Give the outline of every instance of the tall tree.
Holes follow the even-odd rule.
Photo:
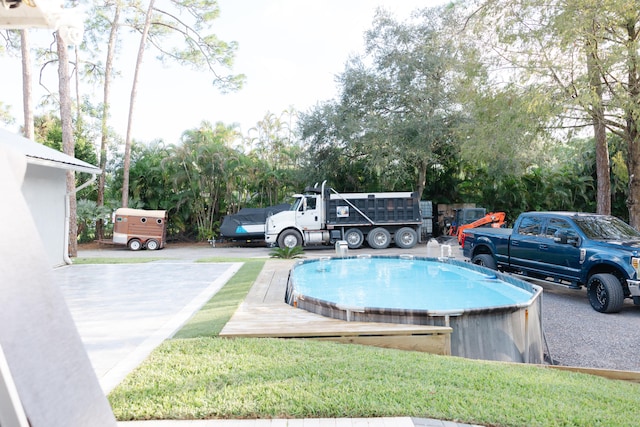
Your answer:
[[[236,44],[223,42],[210,33],[213,21],[218,17],[220,11],[216,0],[197,0],[186,2],[175,0],[166,0],[163,10],[155,7],[155,0],[150,0],[142,24],[139,28],[141,36],[132,88],[126,137],[122,193],[122,205],[127,207],[128,201],[130,160],[129,159],[138,80],[146,46],[151,45],[159,51],[161,58],[175,61],[182,65],[188,65],[200,70],[204,69],[212,73],[214,77],[212,84],[223,91],[239,89],[244,81],[244,75],[221,74],[220,69],[230,68],[233,63],[233,57],[237,48]],[[176,46],[166,41],[169,36],[182,36],[182,43]],[[193,20],[190,22],[181,18],[179,11],[186,11]]]
[[[593,130],[596,147],[596,164],[598,183],[598,212],[606,213],[611,211],[610,164],[607,133],[620,136],[627,144],[629,176],[629,195],[628,202],[630,222],[636,229],[640,227],[640,152],[637,148],[640,136],[636,128],[640,100],[638,58],[640,17],[637,11],[637,2],[615,0],[603,3],[597,0],[537,0],[531,1],[509,0],[489,0],[478,2],[470,15],[478,20],[483,43],[492,48],[487,51],[499,51],[502,65],[517,69],[521,84],[530,84],[534,81],[547,88],[548,97],[545,102],[552,102],[562,109],[558,116],[557,128],[571,126],[578,131],[590,125]],[[531,99],[531,105],[540,104],[540,99]]]
[[[22,72],[23,82],[23,106],[24,122],[23,133],[26,138],[33,140],[34,138],[34,117],[33,108],[32,85],[31,62],[29,36],[27,28],[20,31],[21,45]]]
[[[72,107],[70,86],[69,61],[66,41],[62,39],[59,32],[56,32],[56,37],[58,60],[58,68],[60,115],[62,130],[63,148],[63,152],[68,155],[73,157],[75,154],[75,147],[73,135],[72,116]],[[73,257],[77,256],[77,225],[76,208],[75,173],[72,171],[67,171],[67,193],[69,210],[68,211],[69,216],[68,220],[69,228],[69,256]]]
[[[126,135],[125,140],[125,145],[123,171],[122,199],[121,206],[128,207],[129,189],[129,174],[131,157],[132,131],[133,120],[137,93],[138,79],[144,55],[147,38],[151,24],[151,19],[155,0],[150,0],[146,14],[142,31],[134,73],[130,98],[129,111]]]
[[[368,171],[383,188],[390,190],[410,187],[422,195],[426,181],[427,172],[431,166],[443,162],[443,157],[451,155],[455,129],[462,117],[454,96],[459,65],[459,59],[450,38],[445,36],[451,16],[446,8],[433,8],[424,10],[412,20],[399,22],[388,12],[378,10],[371,29],[366,34],[366,55],[351,59],[339,79],[341,93],[339,102],[323,110],[328,114],[324,119],[334,121],[328,128],[330,133],[314,125],[317,119],[303,120],[303,133],[312,145],[339,144],[349,147],[349,156],[365,162]],[[314,128],[315,134],[309,133]]]
[[[99,208],[104,206],[106,176],[107,150],[109,135],[108,121],[111,108],[110,102],[112,77],[113,73],[115,55],[118,37],[118,31],[120,27],[121,2],[117,0],[114,3],[114,14],[110,24],[110,28],[105,66],[103,93],[103,107],[101,121],[101,138],[99,154],[99,166],[101,170],[101,174],[98,181],[98,187],[96,204]],[[101,217],[96,222],[96,237],[99,241],[104,238],[104,225]]]

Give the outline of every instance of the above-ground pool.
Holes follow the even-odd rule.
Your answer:
[[[359,256],[310,260],[297,263],[292,270],[285,298],[289,304],[321,315],[349,321],[365,321],[442,326],[452,326],[451,355],[470,358],[535,363],[543,363],[543,341],[541,319],[541,288],[516,278],[478,266],[448,258]]]

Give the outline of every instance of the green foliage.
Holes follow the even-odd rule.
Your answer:
[[[293,247],[286,247],[282,248],[278,247],[275,248],[270,251],[269,256],[272,258],[291,259],[300,258],[304,256],[304,249],[300,246],[295,246]]]
[[[173,0],[154,8],[151,28],[148,37],[149,42],[159,53],[158,58],[163,61],[174,61],[181,65],[188,66],[196,70],[207,70],[213,77],[212,84],[220,89],[223,93],[240,89],[244,83],[246,77],[241,74],[224,74],[223,71],[231,69],[238,46],[235,41],[227,42],[220,40],[213,32],[214,28],[214,20],[218,18],[220,9],[216,0],[199,0],[181,1]]]
[[[77,218],[79,243],[85,243],[95,240],[95,224],[98,219],[102,219],[105,223],[109,223],[110,221],[112,211],[108,207],[102,206],[98,206],[95,201],[84,199],[78,199],[76,211]]]
[[[441,37],[447,32],[446,11],[442,9],[424,11],[423,19],[409,23],[396,21],[389,14],[379,11],[366,37],[366,55],[354,58],[347,63],[346,70],[339,78],[340,100],[316,107],[313,113],[301,116],[302,135],[310,146],[309,168],[330,177],[342,172],[334,181],[350,183],[354,187],[362,187],[361,183],[371,184],[386,191],[416,189],[421,192],[426,179],[427,170],[432,166],[447,163],[457,143],[451,136],[461,117],[454,97],[456,85],[452,78],[458,62],[448,37]]]
[[[0,123],[9,124],[11,124],[15,122],[15,118],[12,116],[11,111],[11,107],[6,105],[2,102],[0,100]]]

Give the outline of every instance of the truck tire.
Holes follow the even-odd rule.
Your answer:
[[[370,231],[367,236],[367,241],[370,247],[374,249],[384,249],[388,247],[391,241],[391,235],[385,228],[379,227]]]
[[[142,244],[140,240],[138,239],[131,239],[128,243],[128,248],[133,251],[137,251],[141,249],[142,248]]]
[[[278,240],[278,246],[281,248],[292,248],[296,246],[302,246],[302,242],[303,243],[301,234],[295,230],[285,230],[279,235]]]
[[[497,266],[495,261],[492,255],[488,254],[477,254],[472,258],[472,262],[473,264],[482,266],[493,270],[497,270]]]
[[[349,249],[357,249],[361,247],[364,241],[364,236],[361,230],[356,228],[352,228],[347,230],[344,235],[344,239],[347,243]]]
[[[394,241],[396,246],[403,249],[408,249],[412,248],[416,245],[418,240],[418,236],[417,232],[413,229],[408,227],[403,227],[397,231],[394,235]]]
[[[612,274],[601,273],[591,276],[587,285],[587,293],[592,307],[597,311],[603,313],[615,313],[621,310],[624,300],[624,291],[618,278]]]
[[[159,243],[158,241],[154,239],[151,239],[147,241],[145,245],[147,250],[152,250],[150,251],[157,250],[159,247]]]

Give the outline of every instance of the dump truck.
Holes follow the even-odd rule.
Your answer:
[[[114,225],[113,236],[113,243],[126,245],[131,250],[136,251],[141,249],[154,250],[161,249],[165,246],[167,214],[165,210],[149,210],[125,208],[118,208],[113,214],[113,221]]]
[[[423,220],[420,209],[419,195],[415,192],[355,193],[341,194],[326,185],[326,181],[319,186],[307,187],[303,194],[295,194],[290,210],[277,213],[267,218],[265,226],[265,242],[271,246],[288,247],[316,245],[332,245],[339,241],[344,241],[349,249],[359,249],[366,241],[371,248],[378,249],[386,248],[392,243],[401,248],[413,248],[419,241]]]

